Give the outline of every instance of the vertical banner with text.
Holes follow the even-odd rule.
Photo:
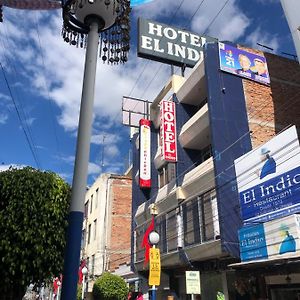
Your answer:
[[[149,282],[148,282],[150,286],[154,286],[152,285],[159,286],[160,284],[161,267],[160,256],[160,252],[159,248],[152,248],[154,247],[150,248],[149,265]]]
[[[163,100],[160,104],[160,114],[161,122],[160,131],[161,143],[162,159],[166,161],[173,162],[177,162],[177,141],[176,124],[176,120],[175,103],[172,101],[167,101]]]
[[[146,119],[141,119],[140,122],[140,173],[139,184],[141,188],[150,188],[151,186],[151,130],[150,125],[151,127],[151,121]]]

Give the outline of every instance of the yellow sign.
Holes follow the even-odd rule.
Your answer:
[[[150,252],[149,267],[149,285],[153,286],[154,285],[158,286],[159,285],[160,285],[161,264],[160,261],[160,250],[157,248],[150,248]]]

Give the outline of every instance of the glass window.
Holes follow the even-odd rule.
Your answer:
[[[99,190],[97,187],[96,191],[95,200],[95,208],[99,207],[98,206],[98,202]]]
[[[90,213],[92,213],[93,207],[93,194],[91,195],[90,204]]]
[[[95,262],[95,255],[92,255],[92,260],[91,265],[92,263],[91,268],[91,275],[94,276]]]
[[[88,244],[90,244],[91,230],[91,224],[89,224],[88,229]]]
[[[166,226],[167,240],[167,248],[168,252],[173,250],[177,249],[177,218],[175,210],[173,210],[167,214],[167,222]]]
[[[85,203],[84,212],[84,217],[87,218],[88,214],[88,210],[89,200]]]
[[[86,246],[85,245],[86,232],[84,228],[82,231],[81,245],[81,249],[82,249]]]
[[[97,232],[97,219],[95,219],[94,222],[94,240],[96,240]]]

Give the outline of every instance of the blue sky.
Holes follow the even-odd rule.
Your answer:
[[[4,22],[0,24],[0,57],[4,72],[0,69],[0,134],[1,138],[0,161],[0,169],[6,169],[11,165],[39,167],[44,170],[51,170],[58,173],[71,184],[72,179],[79,109],[81,94],[85,51],[65,43],[60,35],[62,23],[61,11],[24,11],[4,7]],[[129,129],[121,125],[121,104],[123,95],[146,99],[152,101],[168,78],[170,73],[169,66],[139,58],[136,53],[137,35],[137,17],[143,17],[192,31],[199,34],[206,33],[211,36],[261,49],[257,42],[268,46],[274,49],[273,53],[281,55],[281,52],[295,53],[291,35],[285,18],[279,0],[154,0],[148,3],[134,8],[131,15],[131,49],[128,63],[120,66],[111,66],[104,64],[99,60],[97,68],[96,88],[88,183],[90,184],[103,172],[123,173],[127,164],[130,150]]]

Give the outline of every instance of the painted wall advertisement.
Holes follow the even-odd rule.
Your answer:
[[[249,152],[234,161],[237,180],[242,219],[247,224],[251,223],[264,222],[299,212],[300,210],[300,150],[296,127],[292,126],[273,138],[263,145]]]
[[[151,125],[151,121],[146,119],[141,119],[140,122],[140,168],[139,172],[140,176],[139,180],[139,184],[141,188],[150,188],[151,186],[151,131],[150,127]]]
[[[177,142],[176,119],[175,104],[173,101],[169,101],[163,100],[160,104],[160,122],[161,120],[160,131],[161,144],[162,158],[163,160],[171,162],[177,162]]]
[[[263,259],[269,259],[295,256],[300,254],[300,215],[291,215],[286,217],[274,220],[261,224],[255,226],[245,227],[239,230],[240,256],[242,261],[247,261]]]
[[[246,78],[268,85],[270,84],[270,79],[267,66],[266,59],[264,56],[259,55],[245,51],[229,45],[223,43],[219,43],[220,70]]]

